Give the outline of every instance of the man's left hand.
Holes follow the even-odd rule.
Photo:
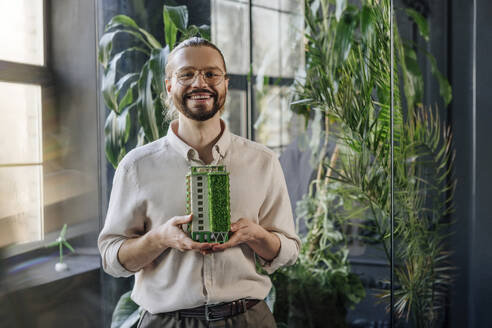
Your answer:
[[[232,235],[226,243],[212,246],[212,251],[221,251],[245,243],[256,253],[267,261],[276,257],[280,248],[280,239],[274,234],[268,231],[258,224],[248,219],[241,218],[241,219],[231,224],[231,229]]]

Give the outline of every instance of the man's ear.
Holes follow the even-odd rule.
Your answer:
[[[169,95],[172,87],[171,81],[167,79],[165,79],[165,88],[167,92],[168,96]]]

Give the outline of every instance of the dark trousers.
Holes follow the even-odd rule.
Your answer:
[[[137,328],[206,328],[210,327],[239,328],[246,328],[250,327],[255,328],[277,328],[273,315],[264,301],[261,301],[243,313],[223,320],[209,322],[195,318],[181,317],[173,313],[169,314],[165,313],[156,314],[152,314],[146,311],[143,313]]]

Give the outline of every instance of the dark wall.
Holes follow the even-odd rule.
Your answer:
[[[490,316],[489,312],[492,272],[492,258],[490,251],[492,244],[490,237],[492,233],[492,204],[490,195],[492,158],[491,147],[488,143],[490,132],[492,97],[490,90],[492,83],[492,65],[490,61],[492,54],[492,22],[490,18],[492,3],[487,0],[453,1],[450,15],[452,36],[450,47],[452,82],[455,93],[452,105],[451,116],[456,152],[456,165],[455,170],[458,181],[456,193],[456,211],[453,216],[456,221],[452,245],[455,254],[454,261],[458,268],[458,275],[454,286],[451,300],[450,327],[490,327]]]

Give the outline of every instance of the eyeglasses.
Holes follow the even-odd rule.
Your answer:
[[[187,68],[177,71],[175,74],[179,83],[184,86],[188,86],[194,83],[199,74],[203,77],[204,81],[210,86],[214,86],[219,84],[225,79],[227,75],[217,68],[209,68],[202,70],[197,70],[193,68]]]

